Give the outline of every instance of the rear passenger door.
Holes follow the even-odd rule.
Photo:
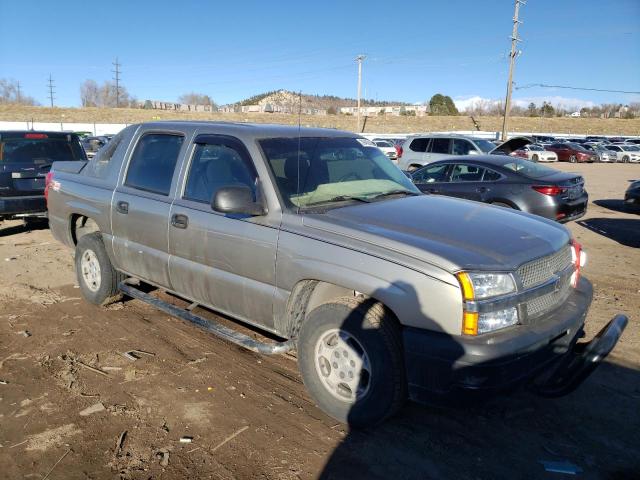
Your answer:
[[[447,194],[446,188],[449,181],[449,173],[451,165],[447,163],[440,163],[436,165],[427,166],[415,172],[412,176],[412,180],[419,190],[425,193],[436,194]]]
[[[260,194],[258,176],[249,152],[240,140],[232,136],[207,134],[197,136],[190,155],[191,159],[185,170],[182,191],[172,206],[169,230],[170,248],[170,276],[174,290],[216,310],[268,329],[273,328],[273,301],[275,290],[275,265],[278,234],[279,213],[269,213],[265,216],[256,217],[224,214],[213,210],[211,204],[215,192],[223,187],[242,184],[251,188],[256,200]]]
[[[445,159],[450,156],[450,151],[451,139],[449,138],[437,137],[432,138],[428,149],[424,156],[425,160],[425,163],[430,163],[438,160]]]
[[[113,195],[112,206],[112,222],[114,258],[119,269],[154,284],[170,289],[168,241],[168,224],[173,192],[177,181],[176,166],[186,145],[184,132],[172,132],[143,131],[139,136],[121,180]]]
[[[468,164],[458,163],[453,166],[450,177],[450,182],[448,186],[448,194],[452,196],[478,201],[483,201],[483,194],[486,190],[487,186],[482,184],[482,181],[485,169],[476,165]]]

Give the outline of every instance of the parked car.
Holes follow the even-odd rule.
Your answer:
[[[628,143],[632,143],[636,145],[640,145],[640,138],[632,138],[627,140]]]
[[[616,153],[618,161],[624,163],[636,163],[640,162],[640,147],[633,145],[617,144],[619,145],[606,145],[605,148],[610,151]]]
[[[44,195],[45,177],[54,161],[77,161],[81,164],[87,159],[76,134],[72,133],[39,131],[0,131],[0,220],[23,218],[27,221],[46,217],[46,208]]]
[[[94,157],[98,150],[104,146],[108,141],[105,137],[93,136],[89,136],[91,137],[86,137],[81,140],[81,144],[85,151],[88,158],[90,159]]]
[[[533,135],[532,138],[536,143],[540,144],[544,143],[549,144],[555,143],[556,141],[555,137],[546,135]]]
[[[581,162],[593,162],[597,160],[597,156],[590,152],[580,145],[572,142],[566,142],[562,143],[555,143],[546,147],[546,150],[552,151],[556,153],[559,161],[567,161],[572,163]]]
[[[624,201],[625,207],[631,210],[635,210],[640,209],[640,180],[637,180],[631,183],[625,193]]]
[[[586,213],[588,201],[588,195],[584,187],[584,179],[579,175],[563,172],[519,158],[490,155],[492,156],[462,157],[435,162],[413,172],[412,179],[418,188],[425,193],[453,196],[519,210],[562,222],[578,219]]]
[[[585,143],[581,146],[593,154],[597,157],[596,162],[602,162],[613,163],[617,162],[617,156],[616,152],[606,149],[603,145],[591,143]]]
[[[500,391],[526,385],[542,396],[560,396],[574,389],[614,347],[628,320],[619,314],[589,343],[579,343],[593,288],[581,274],[586,256],[567,228],[537,216],[454,198],[424,195],[377,148],[351,132],[272,125],[189,122],[162,122],[128,126],[87,164],[58,162],[48,176],[48,203],[53,236],[75,250],[75,263],[81,295],[89,302],[102,305],[123,292],[244,347],[260,353],[283,353],[295,347],[303,381],[317,404],[327,413],[354,426],[371,426],[398,411],[407,396],[417,400],[464,391]],[[167,302],[127,281],[128,277],[158,287],[282,338],[276,342],[258,339]],[[511,163],[519,159],[499,157]]]
[[[550,151],[546,151],[542,145],[534,144],[529,144],[513,152],[512,155],[517,157],[524,158],[536,162],[555,162],[558,160],[555,152]]]
[[[426,134],[410,136],[405,142],[402,148],[402,152],[399,158],[399,165],[402,170],[412,171],[432,162],[461,155],[477,155],[493,153],[509,154],[516,149],[528,143],[532,143],[531,139],[523,137],[517,137],[497,146],[489,140],[453,134]]]
[[[392,160],[392,162],[397,164],[397,160],[398,152],[394,144],[387,140],[377,139],[372,140],[379,149],[388,157]]]

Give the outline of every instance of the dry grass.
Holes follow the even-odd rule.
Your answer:
[[[297,124],[298,120],[296,115],[253,113],[232,114],[197,112],[183,112],[137,109],[55,108],[0,105],[0,121],[15,121],[99,123],[135,123],[156,120],[198,120],[243,121],[266,123]],[[542,132],[623,135],[640,135],[640,119],[549,118],[545,119],[521,117],[513,117],[510,122],[510,131],[519,132]],[[432,117],[376,117],[368,117],[365,132],[401,133],[427,131],[470,130],[475,129],[469,116]],[[314,126],[354,130],[356,121],[355,117],[339,115],[316,116],[302,115],[302,126]],[[502,119],[498,117],[477,117],[481,130],[498,132],[502,126]]]

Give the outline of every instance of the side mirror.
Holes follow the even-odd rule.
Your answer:
[[[243,214],[253,216],[260,216],[265,214],[266,210],[262,204],[254,201],[252,190],[248,187],[244,185],[235,185],[221,188],[216,191],[211,204],[213,210],[225,214]]]

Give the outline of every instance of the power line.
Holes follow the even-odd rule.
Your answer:
[[[114,80],[115,84],[116,104],[116,108],[119,107],[120,89],[120,75],[121,71],[120,70],[121,65],[122,64],[118,63],[118,59],[117,56],[114,63],[113,61],[113,64],[115,68],[116,69],[111,71],[115,74]]]
[[[522,23],[519,19],[519,12],[520,4],[526,5],[525,0],[515,0],[512,34],[511,39],[510,64],[509,69],[507,89],[502,131],[502,140],[506,141],[507,133],[508,117],[510,112],[513,81],[513,72],[515,64],[515,60],[519,53],[517,49],[517,45],[521,40],[518,36],[518,26]]]
[[[48,81],[49,96],[51,109],[52,108],[54,107],[54,101],[55,97],[54,96],[55,91],[54,90],[54,83],[51,74],[50,75]]]
[[[640,94],[640,91],[629,91],[617,90],[603,89],[582,87],[566,86],[556,85],[552,85],[537,83],[514,87],[517,90],[531,88],[535,87],[548,88],[557,88],[575,90],[589,91],[593,91],[611,93],[637,94]]]

